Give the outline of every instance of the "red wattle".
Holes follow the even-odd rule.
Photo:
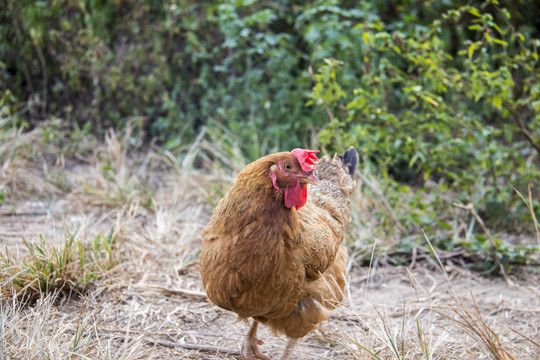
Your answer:
[[[295,206],[297,210],[304,206],[306,204],[307,200],[307,185],[306,185],[302,188],[302,192],[301,197],[299,201]]]
[[[296,182],[295,184],[288,186],[285,190],[285,196],[284,200],[286,208],[291,208],[294,206],[297,210],[301,207],[306,204],[307,198],[307,187],[301,188],[300,183]]]

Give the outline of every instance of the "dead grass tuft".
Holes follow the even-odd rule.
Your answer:
[[[95,155],[90,161],[93,171],[74,171],[70,174],[74,185],[74,189],[67,198],[82,207],[91,206],[95,207],[120,208],[126,205],[136,203],[146,208],[150,208],[154,191],[153,183],[154,177],[152,165],[153,153],[149,152],[142,160],[128,157],[131,150],[130,142],[131,136],[131,131],[124,132],[120,137],[111,128],[105,136],[105,146],[98,148]]]
[[[43,170],[47,168],[46,162],[43,159],[44,146],[41,141],[39,130],[34,130],[29,132],[25,132],[21,129],[10,128],[7,130],[2,131],[0,126],[0,192],[7,194],[7,197],[16,196],[17,198],[35,196],[44,196],[57,195],[61,192],[58,187],[47,181],[43,175]],[[41,168],[36,166],[36,159],[41,162]]]
[[[92,280],[99,279],[113,267],[117,261],[113,253],[117,234],[112,231],[107,235],[100,233],[96,234],[89,242],[81,240],[78,234],[79,229],[66,229],[64,242],[60,244],[50,244],[46,237],[42,236],[36,241],[29,241],[22,239],[28,254],[21,260],[11,255],[7,249],[3,253],[0,258],[0,279],[1,283],[0,294],[3,298],[15,297],[26,300],[34,300],[40,298],[45,294],[56,293],[75,293],[80,294],[86,290]]]
[[[473,338],[490,354],[497,360],[513,360],[515,359],[505,347],[500,335],[489,325],[485,321],[481,311],[471,290],[470,295],[473,302],[472,308],[467,307],[452,294],[451,296],[455,302],[455,306],[450,307],[449,311],[453,312],[456,316],[452,316],[445,312],[438,311],[440,314],[456,323],[466,333]]]

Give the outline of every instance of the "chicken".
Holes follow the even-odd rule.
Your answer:
[[[324,157],[316,164],[318,151],[300,149],[265,156],[246,166],[238,175],[230,189],[217,205],[209,222],[202,234],[202,247],[200,262],[203,285],[210,300],[219,307],[234,312],[242,319],[254,318],[253,323],[242,345],[242,359],[271,359],[258,349],[257,328],[259,323],[266,325],[276,333],[285,335],[290,338],[282,358],[287,358],[298,339],[315,329],[318,323],[327,319],[330,313],[341,302],[346,284],[346,249],[340,245],[351,218],[350,198],[355,186],[353,177],[358,161],[357,151],[352,147],[342,156]]]

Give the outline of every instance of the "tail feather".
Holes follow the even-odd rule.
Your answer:
[[[358,153],[354,147],[350,147],[343,155],[335,155],[331,157],[325,155],[320,160],[315,169],[315,174],[319,180],[319,184],[314,186],[310,196],[314,196],[317,191],[323,191],[325,182],[329,182],[339,187],[345,196],[351,196],[355,186],[355,182],[353,177],[358,165]]]
[[[353,177],[356,171],[358,163],[359,157],[357,150],[353,147],[351,146],[344,154],[339,156],[339,157],[342,161],[348,170],[350,176]]]

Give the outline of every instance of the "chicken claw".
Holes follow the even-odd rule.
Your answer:
[[[257,360],[255,359],[264,360],[271,360],[271,358],[264,354],[259,350],[258,345],[262,345],[262,341],[257,339],[257,334],[256,336],[258,326],[258,322],[254,321],[242,345],[241,353],[242,359],[247,360]]]

